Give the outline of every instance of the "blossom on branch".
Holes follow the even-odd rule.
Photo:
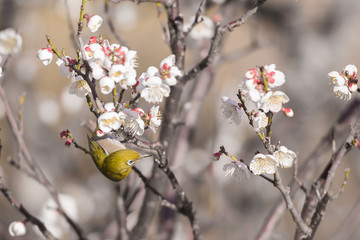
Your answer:
[[[258,132],[267,127],[268,123],[268,118],[264,112],[260,111],[255,115],[255,118],[253,120],[253,126],[255,131]]]
[[[51,48],[43,48],[39,50],[38,49],[37,56],[42,62],[45,66],[49,65],[51,62],[53,58],[53,52]]]
[[[252,172],[256,175],[265,174],[273,174],[276,172],[277,166],[277,162],[274,156],[272,155],[266,155],[261,153],[257,153],[259,154],[256,154],[251,162],[249,167]]]
[[[114,111],[107,111],[100,115],[98,119],[98,125],[100,130],[106,134],[107,133],[111,132],[112,130],[116,130],[120,128],[121,124],[121,119],[120,114]]]
[[[20,34],[14,29],[10,28],[7,28],[7,29],[0,31],[0,54],[3,55],[16,54],[19,52],[20,52],[22,45],[22,38]]]
[[[89,86],[85,80],[80,76],[76,76],[78,77],[73,77],[73,81],[71,87],[70,85],[69,92],[70,94],[74,94],[79,97],[84,97],[90,93],[91,91],[90,87]]]
[[[289,101],[289,97],[284,93],[281,91],[271,92],[273,91],[268,91],[261,99],[259,108],[263,110],[266,113],[270,111],[276,113],[274,112],[279,112],[282,108],[282,106],[283,104],[288,102]]]
[[[160,72],[159,70],[160,76],[161,78],[166,81],[166,82],[169,86],[173,86],[176,85],[177,81],[176,77],[182,76],[182,74],[181,72],[175,64],[175,56],[176,55],[172,54],[170,55],[161,61],[160,66]]]
[[[246,164],[241,161],[232,161],[231,163],[225,164],[223,167],[224,172],[225,170],[225,177],[230,175],[232,179],[237,180],[235,181],[240,181],[244,178],[249,178],[249,171],[246,165]]]
[[[294,152],[288,149],[284,146],[280,146],[278,150],[273,153],[273,155],[278,163],[276,164],[282,168],[288,168],[292,167],[294,161],[297,156],[296,155]]]
[[[87,26],[91,32],[95,32],[99,29],[102,24],[103,20],[100,16],[96,15],[93,15],[87,18],[88,23],[87,21]]]
[[[228,97],[225,96],[221,98],[223,104],[221,107],[223,110],[223,114],[225,118],[231,120],[237,125],[239,125],[241,120],[242,115],[241,108],[240,108],[238,103]]]
[[[338,97],[343,100],[350,100],[351,98],[352,93],[357,91],[358,89],[358,85],[357,87],[358,80],[356,76],[357,74],[357,68],[353,65],[347,65],[342,72],[343,73],[339,73],[335,71],[328,73],[332,81],[331,85],[331,89],[334,94]]]
[[[15,221],[10,224],[8,229],[10,236],[14,237],[21,236],[22,236],[26,234],[26,228],[25,224],[21,221]]]

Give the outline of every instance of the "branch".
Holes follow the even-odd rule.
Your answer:
[[[360,97],[356,97],[351,103],[340,115],[337,120],[334,124],[324,136],[320,142],[314,147],[314,151],[306,158],[299,172],[298,177],[304,181],[308,179],[318,170],[317,166],[321,165],[322,156],[324,156],[331,149],[333,137],[332,136],[336,136],[344,131],[345,128],[348,127],[348,123],[352,121],[357,116],[360,109]],[[269,213],[257,235],[256,240],[265,240],[269,238],[273,230],[277,224],[280,218],[285,210],[286,206],[281,197],[277,202]],[[291,195],[293,197],[299,188],[299,187],[293,179],[289,186],[292,190]]]
[[[16,209],[23,215],[26,217],[26,221],[30,222],[34,225],[38,227],[40,231],[46,239],[55,240],[57,239],[51,234],[46,227],[43,222],[34,216],[21,204],[14,198],[4,184],[1,175],[0,177],[0,190],[4,196],[12,206]]]
[[[290,195],[290,188],[288,187],[283,187],[280,175],[278,171],[275,172],[274,177],[275,182],[274,186],[279,189],[285,201],[287,209],[289,210],[291,214],[293,219],[297,225],[300,230],[307,236],[311,235],[312,232],[308,225],[303,221],[298,212],[294,206]]]
[[[201,71],[213,63],[218,52],[218,46],[224,35],[225,34],[232,31],[246,22],[249,17],[256,13],[259,7],[267,1],[265,0],[258,0],[254,6],[249,10],[240,18],[230,22],[224,25],[218,26],[216,27],[215,34],[212,41],[207,57],[205,58],[188,72],[188,73],[181,78],[180,82],[185,83],[192,79],[196,79]]]

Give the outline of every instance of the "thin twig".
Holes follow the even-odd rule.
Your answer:
[[[52,235],[52,234],[46,227],[43,222],[34,216],[20,203],[11,195],[10,191],[6,188],[4,184],[1,175],[0,177],[0,190],[4,196],[14,208],[18,210],[20,213],[26,217],[26,222],[31,222],[33,225],[37,226],[40,231],[46,239],[55,240],[57,239]]]

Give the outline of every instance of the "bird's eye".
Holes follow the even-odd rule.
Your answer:
[[[128,160],[127,163],[127,165],[131,166],[136,162],[133,160]]]

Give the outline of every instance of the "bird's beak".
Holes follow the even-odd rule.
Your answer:
[[[149,157],[153,157],[152,156],[151,154],[142,154],[139,158],[138,160]]]

